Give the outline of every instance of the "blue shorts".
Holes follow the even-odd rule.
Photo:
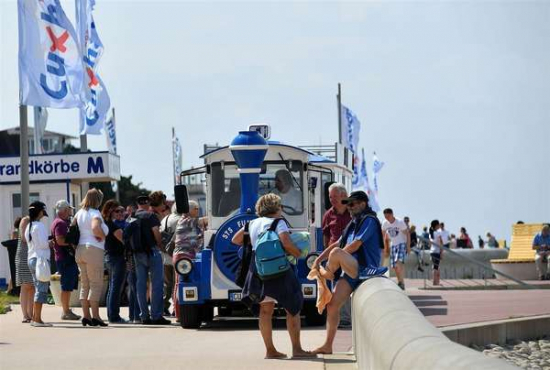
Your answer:
[[[406,246],[405,242],[400,244],[391,246],[390,261],[392,269],[396,267],[397,262],[405,263],[406,251]]]
[[[77,264],[73,258],[69,257],[64,257],[66,258],[56,261],[57,269],[61,277],[60,279],[61,291],[72,291],[78,289],[78,278],[79,272]]]
[[[353,278],[346,274],[347,273],[342,272],[342,274],[340,278],[343,279],[348,282],[352,290],[352,292],[356,290],[364,280],[360,279],[359,278],[359,273],[357,278]]]

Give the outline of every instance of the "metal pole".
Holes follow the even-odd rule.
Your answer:
[[[85,135],[80,135],[80,151],[83,152],[87,152],[87,136]],[[81,198],[83,199],[89,189],[89,183],[87,182],[82,182],[81,185]]]
[[[120,182],[118,181],[116,181],[116,188],[115,197],[116,201],[120,203]],[[112,116],[113,124],[116,131],[116,122],[115,109],[113,106],[112,111]],[[115,147],[115,154],[117,154],[117,147]]]
[[[534,289],[535,287],[507,274],[495,270],[491,267],[483,263],[477,261],[472,258],[468,257],[456,252],[451,249],[447,247],[438,245],[434,242],[428,239],[421,236],[418,236],[419,239],[429,243],[444,250],[449,253],[453,254],[474,264],[485,269],[493,272],[493,273],[501,275],[509,279],[526,288]],[[472,275],[473,277],[473,270]]]
[[[178,175],[176,172],[176,167],[175,148],[175,129],[176,128],[172,127],[172,156],[173,160],[172,164],[173,170],[173,176],[174,186],[178,185],[176,179]]]
[[[338,123],[338,129],[339,139],[338,141],[341,145],[342,141],[342,124],[341,105],[341,85],[342,84],[338,83],[337,103]]]
[[[28,213],[30,193],[29,195],[29,159],[28,136],[28,127],[27,106],[22,104],[19,106],[20,124],[20,149],[21,193],[21,205],[22,217]]]
[[[38,122],[40,118],[39,108],[34,106],[33,110],[34,114],[34,127],[33,131],[34,145],[34,154],[42,154],[42,151],[41,138],[37,129],[38,125],[39,125]]]

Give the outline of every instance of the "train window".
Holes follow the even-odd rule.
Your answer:
[[[265,172],[260,174],[259,194],[273,193],[279,195],[282,201],[283,214],[290,216],[299,215],[303,214],[304,209],[303,200],[304,196],[303,189],[303,176],[302,165],[300,161],[292,161],[291,165],[280,163],[267,163],[265,167]]]
[[[240,206],[240,200],[241,196],[240,187],[240,180],[237,168],[235,165],[225,165],[222,167],[220,163],[213,163],[211,167],[211,190],[210,194],[212,202],[212,215],[215,217],[225,217],[238,210]]]
[[[300,161],[292,161],[291,165],[287,167],[287,163],[264,163],[260,174],[259,187],[259,196],[269,193],[274,193],[280,196],[282,200],[283,210],[283,214],[290,216],[299,215],[303,214],[304,209],[303,200],[303,175],[302,166]],[[239,209],[241,197],[239,173],[236,166],[226,164],[222,167],[220,163],[213,163],[211,166],[211,187],[210,196],[212,207],[212,215],[215,217],[225,217],[230,215]]]

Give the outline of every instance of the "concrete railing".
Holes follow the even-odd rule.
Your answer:
[[[440,266],[441,279],[473,279],[492,278],[496,277],[491,272],[469,262],[457,255],[449,253],[444,253]],[[452,249],[458,254],[468,257],[485,264],[491,268],[491,259],[506,259],[509,253],[507,249],[490,249]],[[417,271],[417,257],[415,253],[410,253],[406,258],[405,262],[406,274],[406,278],[422,279],[427,276],[431,268],[431,259],[429,251],[421,251],[421,260],[426,264],[424,273]]]
[[[480,353],[451,341],[427,320],[402,290],[390,280],[385,278],[373,278],[362,284],[353,295],[353,338],[358,367],[362,370],[408,370],[412,369],[433,370],[473,370],[477,369],[492,370],[518,369],[501,360],[486,357]]]

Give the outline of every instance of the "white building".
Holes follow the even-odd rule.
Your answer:
[[[107,152],[95,152],[64,154],[62,152],[74,137],[46,131],[42,145],[45,154],[35,155],[32,149],[29,159],[30,201],[39,200],[46,204],[50,216],[44,221],[48,228],[55,217],[54,206],[58,200],[65,199],[72,205],[77,206],[82,198],[81,186],[82,182],[107,182],[120,180],[120,161],[118,156]],[[19,150],[19,129],[0,130],[0,240],[9,239],[15,219],[26,213],[21,207],[20,163]],[[9,266],[6,248],[0,246],[0,286],[9,280]],[[30,138],[31,144],[29,148],[33,148],[33,142]]]

